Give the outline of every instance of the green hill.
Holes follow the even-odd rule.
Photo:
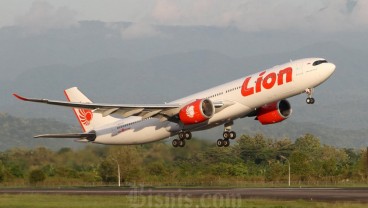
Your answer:
[[[33,138],[34,135],[48,133],[73,132],[79,131],[68,124],[49,119],[31,119],[19,118],[11,116],[7,114],[0,114],[0,150],[5,150],[11,148],[31,148],[39,146],[44,146],[53,149],[59,149],[62,147],[69,147],[76,148],[81,145],[77,143],[72,140],[64,139],[37,139]]]
[[[281,123],[265,126],[260,125],[258,122],[252,121],[247,120],[242,127],[243,132],[249,132],[252,134],[257,133],[261,133],[266,135],[270,137],[277,138],[287,137],[293,140],[307,133],[313,134],[320,139],[321,143],[337,147],[346,148],[364,148],[368,146],[368,129],[347,130],[340,128],[336,128],[325,126],[325,125],[308,122],[295,122],[287,120]]]
[[[368,144],[368,129],[350,130],[346,130],[339,128],[334,128],[318,124],[306,122],[296,122],[291,120],[287,120],[281,123],[264,126],[255,121],[251,118],[246,118],[236,121],[234,128],[238,135],[247,134],[254,135],[260,133],[268,137],[278,139],[286,137],[294,140],[303,135],[308,133],[314,135],[320,139],[321,143],[337,147],[350,148],[365,148]],[[7,114],[0,114],[0,151],[12,148],[32,148],[40,146],[44,146],[56,150],[64,147],[79,148],[85,145],[76,142],[72,139],[36,139],[32,137],[38,134],[51,133],[80,132],[80,129],[76,126],[71,125],[51,119],[46,119],[42,118],[34,119],[14,117]],[[209,140],[214,143],[217,139],[221,137],[223,128],[220,127],[201,132],[194,132],[194,136],[202,139]],[[164,141],[170,142],[172,140],[168,139]]]

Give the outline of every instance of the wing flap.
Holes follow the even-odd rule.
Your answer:
[[[146,113],[143,115],[142,114],[142,119],[146,119],[147,118],[152,117],[160,113],[162,110],[153,110],[155,111],[150,111]]]
[[[113,108],[109,109],[102,111],[102,116],[105,117],[110,115],[114,113],[118,110],[120,109],[118,108]]]

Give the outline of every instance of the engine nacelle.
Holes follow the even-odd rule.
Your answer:
[[[213,103],[208,99],[197,99],[197,100],[191,103],[186,105],[182,108],[181,109],[179,113],[179,117],[182,123],[186,125],[197,124],[205,121],[211,118],[214,114],[215,113],[215,109]]]
[[[272,124],[280,122],[286,119],[291,115],[292,111],[290,103],[286,100],[281,100],[276,102],[268,104],[267,104],[259,108],[258,111],[257,118],[262,125]]]

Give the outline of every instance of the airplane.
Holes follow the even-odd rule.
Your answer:
[[[192,132],[204,130],[223,125],[224,129],[222,138],[217,140],[217,147],[228,147],[231,140],[236,138],[236,133],[231,130],[235,120],[247,117],[253,117],[263,125],[278,123],[288,118],[292,114],[291,104],[285,99],[303,93],[307,93],[306,104],[312,104],[316,101],[313,97],[314,89],[325,81],[334,73],[336,66],[323,58],[307,58],[288,62],[236,80],[194,94],[165,104],[112,104],[94,103],[90,100],[75,86],[64,91],[67,101],[61,101],[45,99],[26,98],[14,93],[15,97],[23,101],[34,102],[73,108],[75,114],[83,130],[83,133],[69,134],[46,134],[35,136],[35,138],[74,138],[81,142],[115,145],[133,145],[153,142],[176,136],[172,141],[172,147],[184,147],[187,140],[191,140]]]

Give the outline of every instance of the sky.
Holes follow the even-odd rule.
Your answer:
[[[149,25],[195,25],[224,27],[233,26],[245,31],[284,30],[290,29],[307,30],[318,30],[324,32],[333,32],[345,30],[366,30],[368,26],[368,0],[362,0],[247,0],[122,0],[4,0],[0,0],[0,27],[9,26],[20,26],[32,28],[37,31],[52,28],[63,28],[77,25],[80,20],[97,20],[107,22],[114,22],[127,21],[136,23],[135,28],[129,32],[134,34],[140,31],[155,33]]]
[[[108,60],[113,57],[120,61],[162,60],[167,57],[180,57],[175,61],[191,57],[192,52],[206,55],[209,50],[209,61],[214,57],[225,55],[232,59],[223,58],[225,63],[245,57],[258,57],[262,55],[260,64],[251,63],[258,66],[272,66],[271,60],[263,61],[262,57],[280,53],[281,62],[290,60],[287,54],[297,52],[293,57],[301,57],[308,53],[314,56],[333,54],[325,57],[346,66],[357,66],[356,62],[366,59],[352,56],[345,64],[345,53],[358,49],[361,56],[367,56],[368,41],[366,37],[368,32],[368,0],[0,0],[0,50],[3,75],[0,79],[5,81],[14,80],[28,70],[56,65],[79,66],[87,66],[91,63],[107,63],[99,60]],[[59,31],[54,29],[78,27],[83,20],[95,20],[105,22],[105,24],[93,24],[102,30],[101,34],[95,31],[96,37],[86,35],[89,27],[81,27],[84,31],[74,30]],[[189,27],[185,29],[157,27],[157,25],[205,26],[222,27],[226,29],[201,28]],[[348,50],[331,51],[329,41],[339,49],[345,49],[347,45]],[[144,41],[121,41],[120,37],[129,40],[142,38]],[[23,29],[6,29],[10,26],[22,27]],[[52,30],[41,38],[36,35]],[[113,22],[131,22],[134,24],[117,24]],[[27,82],[17,88],[27,89]],[[143,99],[158,99],[157,95]],[[13,100],[8,100],[11,109]],[[177,69],[185,71],[185,66]],[[151,39],[146,37],[165,37]],[[167,67],[174,61],[168,61]],[[56,93],[60,89],[53,88]],[[136,95],[132,95],[133,102]],[[245,32],[240,32],[233,27]],[[187,66],[191,66],[190,60]],[[28,35],[32,37],[23,38]]]

